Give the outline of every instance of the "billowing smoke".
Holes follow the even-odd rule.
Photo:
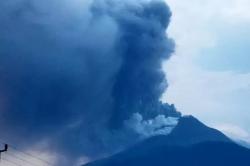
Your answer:
[[[170,21],[171,13],[168,7],[163,1],[144,0],[44,0],[13,0],[9,1],[0,1],[0,116],[0,129],[5,132],[1,136],[15,143],[24,148],[37,145],[42,142],[47,144],[43,148],[67,157],[68,162],[62,162],[67,165],[82,156],[96,157],[114,152],[140,138],[141,133],[129,131],[124,123],[130,121],[137,112],[141,120],[149,123],[151,119],[162,119],[170,116],[179,118],[179,114],[172,105],[162,104],[159,100],[167,85],[164,74],[161,68],[163,60],[167,60],[174,50],[174,42],[166,35],[166,30]]]
[[[167,135],[171,133],[171,132],[178,123],[178,117],[167,117],[164,115],[159,115],[153,119],[148,120],[144,120],[142,116],[138,113],[135,113],[129,120],[125,121],[125,127],[129,128],[137,133],[143,138],[147,138],[152,136],[161,135]]]

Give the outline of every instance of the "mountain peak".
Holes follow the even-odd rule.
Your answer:
[[[171,165],[182,166],[184,165],[191,166],[201,165],[206,166],[213,165],[217,166],[226,165],[231,166],[238,165],[239,162],[244,162],[239,165],[244,166],[248,166],[250,163],[249,156],[250,158],[250,151],[247,149],[236,144],[218,130],[211,128],[205,125],[193,116],[184,116],[179,119],[179,122],[169,135],[160,135],[149,138],[141,142],[126,150],[108,158],[87,164],[87,166],[112,166],[116,165],[123,166],[127,165],[134,166],[142,165],[149,166],[153,166],[155,165],[160,166]]]
[[[212,141],[227,142],[231,142],[231,140],[221,132],[215,129],[209,127],[204,124],[194,117],[192,116],[183,116],[183,117],[179,119],[179,123],[178,124],[173,130],[168,137],[169,137],[170,141],[180,145],[187,145],[194,144],[202,142]]]
[[[176,126],[169,135],[160,135],[149,138],[136,145],[135,145],[134,149],[142,149],[146,150],[153,147],[159,147],[167,145],[176,146],[174,145],[181,146],[187,146],[204,142],[232,142],[230,139],[221,132],[215,129],[209,127],[204,124],[194,117],[192,116],[184,116],[179,119],[179,120],[178,124]]]

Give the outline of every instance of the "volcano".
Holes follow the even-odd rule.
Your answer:
[[[165,135],[155,136],[147,139],[121,152],[110,157],[86,164],[85,166],[234,166],[238,165],[243,166],[250,166],[250,150],[235,143],[229,138],[219,131],[215,129],[208,127],[192,116],[185,116],[180,119],[178,124],[169,135]]]

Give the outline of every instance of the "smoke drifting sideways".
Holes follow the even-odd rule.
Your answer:
[[[179,118],[177,117],[167,117],[163,115],[159,115],[153,119],[145,120],[143,118],[139,113],[135,113],[129,120],[125,121],[125,123],[126,127],[131,129],[139,134],[142,138],[146,138],[159,135],[166,135],[170,134],[175,127],[178,123]]]
[[[42,0],[14,0],[0,2],[0,128],[2,132],[1,136],[25,148],[42,144],[43,150],[49,150],[65,157],[59,159],[58,165],[69,165],[82,156],[94,158],[115,152],[138,140],[142,133],[131,130],[131,125],[127,125],[135,115],[142,121],[148,122],[152,119],[160,119],[170,117],[180,117],[181,115],[173,106],[160,101],[160,97],[167,87],[164,73],[161,68],[163,60],[167,60],[174,51],[174,42],[166,35],[166,30],[170,22],[171,14],[168,6],[163,1],[147,0],[130,1],[114,0]]]

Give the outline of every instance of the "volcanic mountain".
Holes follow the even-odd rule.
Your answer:
[[[107,158],[86,164],[86,166],[237,166],[235,165],[244,166],[250,166],[250,150],[240,146],[227,137],[219,131],[208,127],[192,116],[185,116],[180,119],[178,124],[169,135],[163,135],[151,137],[129,148],[124,151]]]

